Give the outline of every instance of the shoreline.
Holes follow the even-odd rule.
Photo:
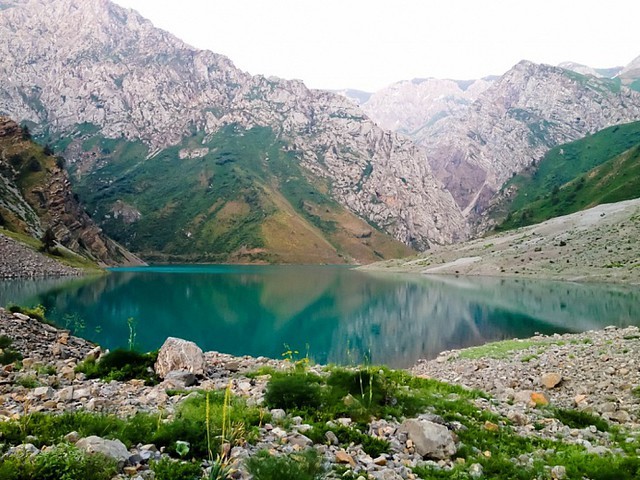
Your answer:
[[[366,453],[359,442],[335,443],[329,435],[318,443],[308,437],[312,425],[284,410],[264,410],[270,422],[260,427],[256,444],[242,443],[231,448],[229,460],[239,472],[235,478],[246,480],[250,478],[244,466],[244,460],[267,448],[272,455],[290,458],[305,449],[315,449],[326,464],[336,471],[352,470],[354,477],[369,480],[417,479],[416,471],[448,472],[462,469],[470,472],[490,468],[490,450],[500,449],[507,433],[528,442],[555,442],[568,448],[582,448],[587,456],[609,458],[613,455],[624,457],[618,439],[608,428],[621,428],[640,447],[640,396],[637,392],[640,381],[640,369],[632,359],[640,357],[640,329],[608,327],[602,330],[574,334],[539,336],[441,353],[436,359],[420,361],[409,370],[417,379],[428,378],[464,386],[445,398],[453,406],[464,400],[481,419],[479,424],[456,411],[433,412],[428,409],[415,419],[369,419],[368,436],[388,444],[389,451],[374,458]],[[12,335],[15,348],[24,355],[20,369],[3,367],[0,371],[0,422],[11,422],[36,412],[47,415],[83,413],[90,415],[115,415],[121,419],[146,412],[154,416],[162,412],[168,422],[179,414],[183,403],[201,398],[206,391],[230,392],[251,406],[262,408],[270,380],[276,372],[287,375],[297,371],[323,379],[332,371],[321,365],[305,365],[299,371],[291,361],[245,356],[237,357],[216,352],[204,352],[201,373],[168,375],[159,385],[146,386],[142,380],[110,381],[89,378],[75,369],[83,359],[99,357],[101,349],[90,342],[26,316],[0,309],[0,334]],[[457,442],[456,428],[475,427],[481,436],[498,432],[495,443],[472,455],[468,464],[450,454],[435,458],[419,452],[411,434],[405,430],[408,421],[416,425],[435,425]],[[148,478],[149,462],[141,458],[169,459],[168,453],[151,445],[138,444],[124,450],[127,468],[117,478],[122,480]],[[523,452],[511,462],[528,465],[545,460],[536,450]],[[568,412],[586,415],[600,426],[575,424]],[[342,418],[327,424],[329,429],[352,429],[351,420]],[[547,468],[562,472],[568,468],[552,459]],[[78,432],[69,432],[67,441],[80,446]],[[32,445],[22,447],[36,456],[41,450]],[[443,420],[442,413],[461,421]],[[478,389],[489,394],[478,394],[468,388]],[[453,385],[443,391],[456,391]],[[561,475],[543,478],[566,478]],[[378,368],[366,367],[370,373]]]

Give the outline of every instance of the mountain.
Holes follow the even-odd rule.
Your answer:
[[[64,159],[53,155],[48,147],[43,148],[31,141],[28,131],[22,129],[12,120],[0,116],[0,226],[9,231],[39,240],[48,234],[52,248],[54,242],[91,261],[104,265],[129,264],[140,264],[141,261],[104,235],[81,207],[72,193],[68,177],[63,167]],[[50,249],[63,255],[65,250]]]
[[[640,96],[634,92],[633,75],[640,60],[636,59],[624,68],[596,69],[573,62],[566,62],[557,67],[522,61],[500,77],[467,82],[433,79],[398,82],[373,94],[361,107],[382,126],[406,134],[427,150],[427,157],[432,170],[453,196],[475,234],[480,234],[491,228],[493,220],[504,207],[500,190],[511,177],[526,171],[534,172],[543,156],[555,146],[581,138],[609,126],[640,119]]]
[[[370,95],[366,101],[360,103],[363,110],[383,128],[399,132],[411,136],[417,135],[420,130],[428,127],[439,120],[450,115],[463,111],[477,98],[480,93],[490,86],[492,82],[492,78],[477,80],[463,81],[428,78],[397,82]],[[347,96],[355,98],[347,92]]]
[[[407,252],[397,241],[421,249],[467,237],[467,224],[453,198],[431,172],[423,150],[404,137],[381,129],[347,98],[329,92],[309,90],[301,82],[252,76],[237,69],[227,57],[193,48],[154,26],[135,12],[103,0],[4,0],[0,12],[0,36],[9,40],[0,44],[0,73],[5,80],[0,87],[0,110],[17,118],[64,154],[81,198],[106,232],[133,250],[170,259],[300,261],[286,257],[280,247],[287,243],[325,250],[320,262],[339,257],[347,261],[365,261]]]
[[[528,168],[535,169],[546,152],[555,146],[575,140],[610,126],[640,119],[640,94],[621,85],[619,81],[582,75],[562,68],[522,61],[486,89],[466,111],[443,119],[416,136],[416,140],[427,149],[429,162],[435,174],[452,194],[470,222],[479,233],[491,227],[486,214],[502,185],[513,176]]]
[[[508,206],[506,220],[500,225],[500,229],[508,229],[541,222],[550,218],[568,214],[604,203],[612,203],[640,197],[640,122],[611,127],[571,143],[556,147],[548,152],[540,162],[536,171],[526,171],[507,182],[502,192],[508,197],[503,203]]]
[[[618,73],[617,77],[621,79],[623,83],[628,84],[632,88],[636,90],[640,90],[640,55],[633,60]]]

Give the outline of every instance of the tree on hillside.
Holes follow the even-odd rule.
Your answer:
[[[51,253],[56,244],[56,239],[55,234],[51,228],[52,227],[48,227],[45,231],[41,239],[42,245],[41,250],[45,252]]]

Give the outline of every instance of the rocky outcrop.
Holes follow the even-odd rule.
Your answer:
[[[89,217],[73,194],[68,176],[64,168],[64,160],[32,142],[28,134],[11,119],[0,116],[0,214],[4,213],[8,218],[1,217],[5,227],[40,239],[48,228],[58,244],[78,254],[103,265],[128,264],[142,264],[139,259],[103,234],[101,230]],[[44,267],[28,275],[42,276],[52,272]],[[10,262],[4,262],[5,266],[18,263],[21,256],[13,258]],[[18,267],[15,275],[22,276],[20,272],[30,270]]]
[[[447,243],[466,237],[467,229],[459,209],[450,195],[433,176],[423,151],[407,139],[381,129],[350,101],[333,93],[309,90],[301,82],[252,76],[235,68],[229,59],[211,52],[194,49],[153,25],[133,11],[123,9],[105,0],[30,0],[26,2],[8,1],[0,12],[0,35],[11,40],[0,45],[0,71],[7,80],[0,88],[0,110],[49,132],[64,135],[78,134],[78,126],[93,124],[105,137],[141,140],[151,148],[152,155],[198,132],[211,136],[225,125],[233,124],[245,129],[257,126],[269,127],[299,155],[303,165],[315,176],[330,180],[333,197],[350,210],[406,243],[423,249],[434,243]],[[181,162],[177,159],[169,171],[178,171]]]

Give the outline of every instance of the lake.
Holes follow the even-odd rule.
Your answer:
[[[420,358],[434,358],[440,351],[516,337],[528,337],[537,332],[547,334],[585,331],[611,325],[640,325],[640,288],[634,287],[538,281],[522,279],[402,275],[366,272],[335,266],[163,266],[113,269],[109,275],[70,279],[0,281],[0,304],[45,305],[48,317],[77,334],[109,348],[128,347],[131,322],[136,346],[144,350],[157,349],[169,335],[195,341],[201,348],[233,354],[279,358],[289,349],[298,351],[297,357],[308,355],[317,362],[347,364],[369,361],[396,367],[408,367]]]

